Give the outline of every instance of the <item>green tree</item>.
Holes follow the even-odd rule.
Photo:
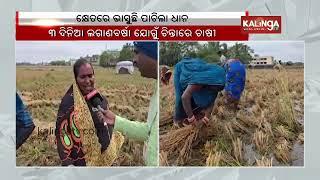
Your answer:
[[[51,61],[49,64],[53,66],[64,66],[69,65],[68,62],[67,62],[63,60],[58,60],[56,61]]]
[[[106,67],[112,65],[109,63],[112,63],[110,62],[116,58],[111,54],[106,51],[104,51],[100,56],[99,65],[103,67]]]
[[[197,57],[197,53],[200,46],[198,42],[161,42],[160,45],[160,64],[163,64],[171,66],[175,65],[178,61],[185,57]]]
[[[203,44],[201,48],[199,50],[197,56],[205,60],[210,63],[216,63],[220,61],[220,56],[218,55],[218,51],[222,50],[219,42],[209,42],[204,44]]]
[[[232,58],[240,59],[242,63],[247,64],[252,60],[252,58],[251,54],[255,53],[254,52],[254,50],[250,48],[251,47],[247,45],[242,43],[235,43],[235,45],[234,45],[228,49],[227,56],[227,57]]]
[[[180,48],[181,56],[184,57],[190,57],[194,58],[197,57],[197,52],[200,46],[201,45],[197,42],[181,42],[180,44]]]
[[[129,43],[125,43],[127,44],[123,45],[122,50],[121,48],[120,54],[118,58],[118,60],[122,61],[123,60],[132,60],[134,55],[133,52],[133,46]]]
[[[181,44],[178,42],[164,42],[160,43],[160,64],[163,64],[171,66],[175,65],[182,57],[181,48]]]

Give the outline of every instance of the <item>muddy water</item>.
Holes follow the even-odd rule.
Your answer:
[[[293,145],[291,154],[292,164],[290,165],[295,166],[304,166],[304,145],[300,143],[297,141]]]
[[[297,120],[298,123],[303,126],[304,124],[304,118],[302,117],[298,117]]]
[[[248,164],[246,165],[251,166],[255,166],[256,159],[261,159],[261,155],[254,150],[254,145],[252,144],[248,144],[250,145],[245,145],[244,148],[244,157]],[[272,166],[278,166],[282,165],[278,162],[273,154],[271,154],[269,158],[271,157],[272,159]]]
[[[255,146],[252,144],[249,145],[245,145],[244,148],[244,157],[248,164],[248,166],[253,166],[255,162],[255,158],[259,159],[262,157],[256,152],[255,151],[253,147]]]

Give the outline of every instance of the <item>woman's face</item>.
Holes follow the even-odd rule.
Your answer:
[[[80,66],[78,74],[76,78],[76,81],[81,91],[84,96],[88,94],[89,93],[94,90],[94,87],[95,79],[93,70],[90,64],[84,64]]]

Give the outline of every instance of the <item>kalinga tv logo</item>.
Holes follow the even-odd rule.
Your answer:
[[[281,16],[242,16],[241,18],[241,22],[242,30],[247,33],[281,33]]]

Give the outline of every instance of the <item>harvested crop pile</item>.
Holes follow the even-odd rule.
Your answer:
[[[161,136],[160,141],[160,149],[165,152],[173,152],[177,150],[179,151],[178,156],[176,163],[179,164],[184,164],[184,160],[189,158],[190,152],[193,142],[197,139],[199,132],[200,129],[194,126],[189,125],[185,127],[171,131],[165,135]]]

